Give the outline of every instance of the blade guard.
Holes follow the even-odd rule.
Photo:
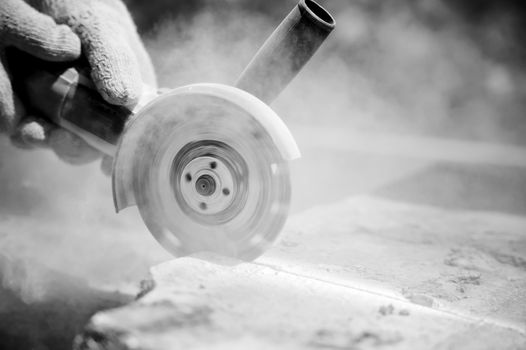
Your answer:
[[[266,104],[246,91],[230,86],[221,84],[201,83],[189,85],[174,89],[156,98],[142,109],[128,122],[117,147],[114,160],[114,169],[112,177],[113,196],[116,211],[118,212],[130,206],[137,204],[133,189],[134,178],[135,174],[133,169],[135,156],[142,145],[137,142],[138,138],[150,124],[156,122],[147,116],[149,109],[157,103],[180,95],[207,95],[217,97],[229,101],[244,110],[263,126],[268,133],[284,160],[288,161],[301,157],[300,152],[294,139],[287,127],[275,112]],[[143,118],[148,118],[146,124]],[[139,120],[144,121],[139,124]]]

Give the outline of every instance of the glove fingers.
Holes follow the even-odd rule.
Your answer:
[[[13,133],[21,118],[25,113],[24,107],[16,97],[13,92],[8,72],[7,72],[3,63],[5,58],[0,57],[0,132],[7,133],[9,136]]]
[[[108,1],[106,4],[119,14],[118,19],[121,29],[125,30],[125,33],[127,37],[127,42],[138,63],[141,75],[142,82],[154,88],[157,88],[157,80],[153,65],[149,56],[138,34],[136,26],[131,16],[123,2],[119,1]]]
[[[115,22],[118,22],[120,27],[124,32],[127,38],[127,42],[137,61],[141,73],[142,81],[152,87],[157,89],[157,81],[152,62],[137,31],[137,28],[125,4],[121,1],[117,0],[106,1],[104,5],[108,7],[108,14],[110,12],[114,13]]]
[[[27,117],[21,122],[16,131],[11,137],[11,141],[16,147],[24,149],[31,149],[37,147],[50,147],[59,158],[68,163],[77,165],[84,164],[94,161],[100,157],[100,152],[91,147],[79,137],[66,130],[59,127],[43,119],[35,117]],[[110,165],[110,174],[111,172],[111,163]]]
[[[138,36],[135,25],[124,4],[120,0],[72,1],[61,1],[59,5],[50,6],[48,2],[39,0],[25,0],[30,2],[34,7],[54,18],[58,23],[67,24],[80,38],[84,54],[87,58],[92,71],[91,76],[100,94],[110,103],[131,108],[135,106],[142,93],[143,80],[151,85],[155,85],[155,76],[152,65]]]
[[[6,44],[14,46],[24,51],[42,59],[49,61],[66,61],[73,60],[79,57],[81,52],[81,47],[79,38],[75,35],[69,27],[65,25],[57,25],[52,18],[39,12],[26,3],[20,0],[2,0],[6,2],[3,10],[4,24],[3,39]]]
[[[153,88],[157,89],[157,79],[151,59],[145,48],[139,35],[135,24],[131,16],[123,3],[117,1],[116,7],[117,6],[119,11],[123,14],[121,19],[122,27],[127,29],[126,31],[128,42],[134,53],[139,65],[143,82]]]
[[[15,133],[11,136],[11,140],[14,145],[20,148],[29,149],[36,147],[47,147],[48,145],[49,136],[53,130],[58,127],[50,123],[43,119],[34,117],[27,117],[22,120]]]
[[[128,41],[133,49],[136,58],[139,64],[142,80],[146,84],[155,89],[157,88],[157,79],[151,59],[144,46],[138,34],[134,28],[133,32],[128,33]]]
[[[61,128],[56,128],[51,130],[48,141],[48,143],[51,148],[60,159],[68,163],[76,165],[86,164],[95,160],[101,156],[100,152],[90,146],[83,140],[81,138],[66,130]]]
[[[126,34],[123,28],[116,23],[106,22],[102,23],[101,19],[94,15],[89,24],[77,27],[76,31],[80,38],[84,46],[87,58],[91,68],[91,76],[100,94],[110,103],[118,105],[126,106],[131,108],[135,106],[140,96],[142,89],[141,73],[138,62],[128,44]]]

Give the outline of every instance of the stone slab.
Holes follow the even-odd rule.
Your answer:
[[[251,264],[212,256],[187,257],[156,265],[151,271],[153,281],[138,300],[128,306],[97,313],[76,341],[76,349],[99,349],[113,346],[126,349],[268,349],[371,349],[385,346],[396,349],[419,348],[448,349],[521,349],[526,347],[526,270],[523,265],[526,242],[526,220],[520,217],[495,213],[463,212],[406,204],[370,197],[354,197],[333,205],[317,207],[290,218],[281,241],[272,250]]]

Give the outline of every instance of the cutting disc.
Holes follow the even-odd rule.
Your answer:
[[[283,135],[283,126],[277,116],[268,114],[270,108],[246,92],[222,85],[203,84],[177,89],[158,98],[144,108],[128,126],[116,156],[114,175],[114,191],[117,207],[136,203],[146,225],[159,242],[174,255],[180,256],[203,251],[209,251],[246,260],[254,259],[267,249],[277,237],[287,218],[291,194],[288,161],[298,150],[290,135]]]

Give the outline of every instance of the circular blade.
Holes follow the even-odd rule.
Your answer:
[[[208,251],[246,260],[252,259],[263,253],[277,237],[287,218],[291,194],[289,168],[265,127],[242,106],[228,99],[197,92],[178,94],[157,101],[144,109],[147,114],[136,118],[144,121],[136,141],[141,146],[136,148],[133,158],[133,174],[132,191],[142,217],[149,229],[160,243],[176,256],[191,254],[195,252]]]

